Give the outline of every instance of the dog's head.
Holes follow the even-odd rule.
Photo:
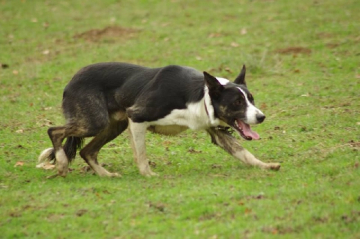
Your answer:
[[[255,132],[251,130],[250,124],[258,124],[264,122],[265,116],[259,109],[255,107],[254,98],[247,88],[245,78],[246,69],[244,65],[240,73],[233,83],[223,78],[217,78],[204,71],[204,77],[215,112],[215,116],[235,130],[246,140],[259,139],[259,135]]]

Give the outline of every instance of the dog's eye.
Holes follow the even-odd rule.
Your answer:
[[[236,100],[233,104],[236,106],[238,106],[242,105],[242,100],[238,99],[240,100]]]
[[[248,97],[249,101],[253,104],[254,104],[254,99],[251,93],[250,95],[249,93]]]

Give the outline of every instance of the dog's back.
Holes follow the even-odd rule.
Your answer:
[[[173,109],[184,109],[188,103],[197,101],[203,97],[204,81],[202,73],[192,68],[172,65],[161,68],[149,68],[125,63],[110,62],[94,64],[83,68],[75,74],[73,78],[65,88],[63,98],[63,109],[66,120],[71,120],[76,114],[83,119],[88,118],[95,124],[103,122],[105,111],[109,114],[120,111],[126,111],[127,108],[133,106],[129,113],[134,117],[134,121],[152,121],[163,117],[169,113]],[[152,110],[151,114],[142,111],[146,110]],[[103,112],[98,111],[103,108]],[[138,110],[142,110],[140,115]]]
[[[126,107],[132,104],[134,99],[141,89],[139,86],[144,84],[144,80],[156,74],[157,70],[135,65],[124,63],[109,62],[105,63],[99,63],[87,66],[79,70],[65,88],[63,96],[63,108],[66,114],[67,109],[75,107],[74,104],[82,104],[94,100],[99,97],[107,101],[109,110],[115,110],[119,107],[115,102],[114,97],[117,91],[125,84],[131,84],[132,91],[128,92],[128,96],[121,98],[123,99],[121,107]],[[76,109],[82,108],[82,105],[77,105]],[[144,74],[148,77],[143,77]],[[143,78],[142,82],[139,81]]]

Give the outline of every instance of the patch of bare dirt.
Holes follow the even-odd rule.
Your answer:
[[[356,148],[360,148],[360,142],[356,142],[352,140],[350,141],[349,142],[350,146]]]
[[[81,39],[85,40],[89,42],[98,42],[105,39],[106,40],[113,40],[117,39],[122,40],[132,38],[136,36],[139,31],[139,30],[117,26],[109,26],[102,29],[91,29],[87,31],[77,34],[73,36],[75,39]]]
[[[333,37],[335,36],[331,33],[325,32],[321,32],[317,34],[317,37],[323,39],[328,39]]]
[[[303,47],[298,47],[294,46],[296,47],[291,47],[283,48],[275,50],[276,53],[283,54],[307,54],[307,55],[311,54],[311,49]]]
[[[341,45],[338,43],[327,43],[326,46],[328,48],[333,49],[338,47],[339,46]]]

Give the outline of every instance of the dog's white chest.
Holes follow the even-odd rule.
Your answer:
[[[213,107],[210,105],[208,105],[206,110],[205,107],[204,100],[197,102],[188,104],[186,109],[178,109],[172,110],[170,114],[163,118],[153,122],[151,122],[151,125],[176,125],[186,127],[193,130],[198,130],[207,128],[211,126],[215,126],[219,125],[219,120],[209,116],[208,113],[213,114]]]

